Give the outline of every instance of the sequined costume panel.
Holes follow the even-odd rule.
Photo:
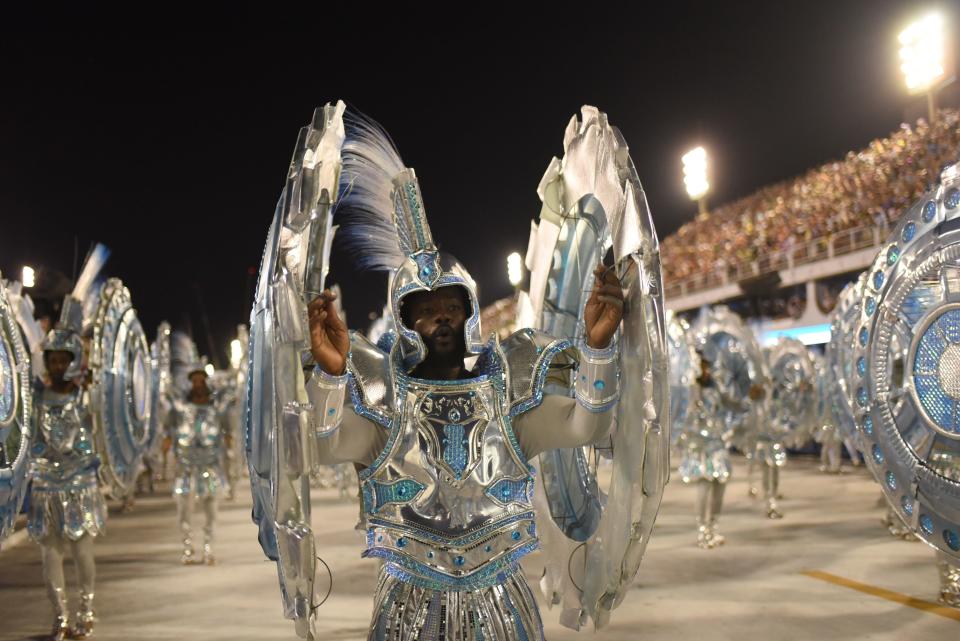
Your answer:
[[[35,439],[31,449],[31,488],[28,530],[32,539],[41,543],[58,533],[69,540],[77,540],[86,534],[95,537],[104,531],[107,513],[105,503],[98,484],[97,471],[100,461],[94,450],[89,411],[85,397],[79,390],[69,394],[59,394],[44,388],[37,396],[35,407]]]
[[[177,471],[173,489],[174,495],[193,494],[199,497],[216,496],[226,484],[223,466],[224,434],[223,408],[217,400],[206,404],[175,401],[168,419],[176,457]]]
[[[375,598],[373,614],[368,641],[542,641],[544,637],[542,624],[533,594],[521,572],[512,574],[499,584],[473,591],[437,591],[409,584],[391,575],[382,568]]]
[[[723,419],[720,395],[716,388],[710,385],[698,388],[699,394],[689,415],[690,420],[682,436],[683,449],[682,456],[678,469],[682,482],[689,483],[701,480],[716,481],[726,484],[732,471],[728,447],[730,432]]]

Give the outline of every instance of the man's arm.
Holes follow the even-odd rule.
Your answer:
[[[578,447],[596,442],[606,436],[609,431],[613,415],[612,410],[619,398],[619,372],[616,342],[599,351],[586,346],[581,351],[581,361],[576,373],[575,398],[551,395],[545,395],[541,405],[515,418],[514,428],[522,450],[528,460],[540,453],[549,449]]]
[[[326,465],[349,462],[370,466],[386,444],[387,433],[385,429],[355,413],[351,404],[346,406],[348,375],[332,376],[319,367],[315,367],[311,377],[306,383],[307,396],[313,407],[313,419],[310,430],[311,454],[315,463]]]

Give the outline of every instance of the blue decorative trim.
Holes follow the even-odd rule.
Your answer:
[[[392,504],[405,504],[413,501],[426,489],[424,485],[412,479],[407,478],[398,480],[391,483],[383,483],[373,480],[365,480],[363,496],[365,500],[364,509],[369,514],[376,514],[382,507]]]
[[[352,373],[349,373],[349,390],[354,411],[359,415],[383,426],[389,429],[392,427],[393,421],[388,417],[382,413],[364,404],[357,380]]]
[[[509,416],[513,418],[538,406],[542,403],[543,393],[543,387],[549,367],[554,357],[559,353],[571,347],[571,343],[566,340],[556,340],[544,349],[534,367],[534,373],[532,385],[532,392],[530,396],[513,403],[510,409]]]
[[[416,539],[422,539],[440,545],[452,548],[465,548],[498,532],[517,522],[527,520],[532,522],[535,518],[535,512],[527,511],[495,522],[477,529],[463,536],[452,538],[431,533],[412,526],[398,524],[373,517],[368,520],[368,532],[372,532],[374,528],[379,527],[405,533]]]
[[[588,399],[577,393],[575,397],[578,405],[590,413],[604,413],[609,411],[619,402],[619,396],[606,403],[599,405],[594,404]]]
[[[534,483],[532,477],[524,479],[518,479],[502,478],[491,486],[485,489],[484,493],[496,502],[502,505],[506,505],[512,503],[519,503],[528,506],[532,504],[533,489]]]
[[[523,557],[539,548],[539,541],[533,539],[500,558],[487,563],[471,573],[460,577],[452,576],[434,569],[408,556],[389,549],[375,548],[368,549],[361,555],[365,558],[382,558],[385,562],[385,571],[396,579],[422,588],[434,590],[478,590],[501,584],[511,575],[519,570],[518,562]]]

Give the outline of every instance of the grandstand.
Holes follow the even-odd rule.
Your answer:
[[[700,215],[661,241],[667,307],[679,312],[693,311],[707,304],[729,303],[743,316],[768,319],[762,329],[770,335],[787,330],[809,343],[825,342],[823,329],[840,288],[870,264],[899,215],[937,180],[942,167],[957,160],[960,147],[960,111],[943,109],[933,126],[921,119],[914,125],[905,124],[885,138],[874,140],[863,150],[848,153],[842,160],[826,163],[798,177],[763,188],[743,198]]]

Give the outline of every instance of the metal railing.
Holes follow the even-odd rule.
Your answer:
[[[749,261],[739,261],[718,269],[695,275],[680,281],[665,284],[665,295],[667,299],[680,297],[775,272],[792,269],[797,266],[830,259],[867,248],[880,246],[889,235],[889,226],[885,221],[882,225],[857,227],[844,230],[797,244],[791,248],[778,250]]]

